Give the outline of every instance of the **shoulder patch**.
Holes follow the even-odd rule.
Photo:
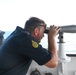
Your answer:
[[[34,48],[38,48],[38,43],[33,40],[32,41],[32,45]]]

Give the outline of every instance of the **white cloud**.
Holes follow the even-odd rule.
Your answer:
[[[0,30],[5,30],[9,31],[7,30],[12,30],[18,25],[22,27],[23,27],[25,22],[28,18],[32,16],[36,16],[44,20],[48,25],[48,26],[52,24],[59,25],[63,25],[76,24],[76,15],[75,6],[76,8],[75,0],[0,0]]]

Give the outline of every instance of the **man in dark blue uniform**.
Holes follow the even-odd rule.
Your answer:
[[[44,48],[39,44],[44,35],[44,30],[45,32],[46,25],[44,21],[36,17],[31,17],[30,19],[26,21],[24,29],[18,26],[17,27],[7,38],[1,46],[0,49],[0,75],[25,75],[27,72],[30,65],[33,59],[35,61],[40,65],[44,65],[51,68],[56,67],[58,64],[58,60],[57,49],[56,44],[55,37],[59,30],[59,28],[55,26],[50,27],[50,29],[48,35],[48,50],[47,50]]]

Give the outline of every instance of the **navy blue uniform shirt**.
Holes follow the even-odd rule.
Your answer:
[[[27,72],[30,65],[33,59],[35,61],[40,65],[43,65],[49,61],[51,59],[52,55],[52,54],[40,45],[36,39],[32,36],[25,30],[18,26],[17,26],[16,30],[11,33],[4,42],[0,48],[0,75],[25,75]]]

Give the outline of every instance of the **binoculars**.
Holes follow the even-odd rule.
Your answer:
[[[60,31],[58,32],[67,33],[76,33],[76,25],[68,25],[64,26],[58,26],[60,27]],[[44,32],[44,33],[48,34],[50,28],[48,27],[47,26]]]

